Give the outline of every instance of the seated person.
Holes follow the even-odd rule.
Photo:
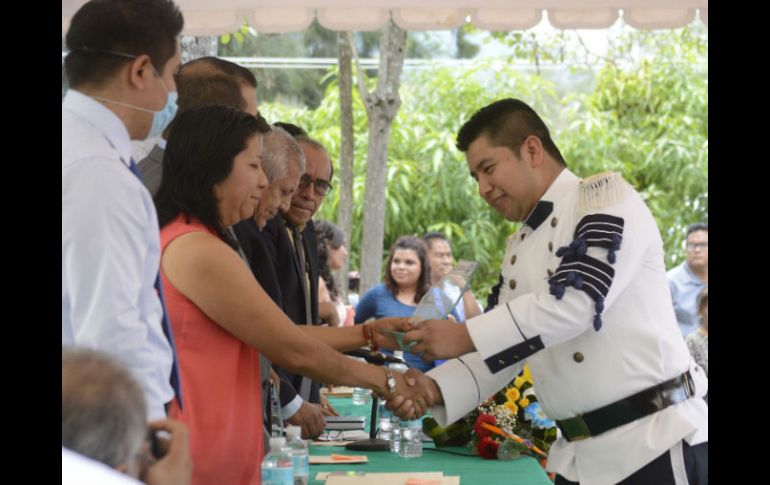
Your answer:
[[[188,485],[191,479],[192,465],[188,451],[187,432],[184,424],[170,420],[155,421],[148,424],[146,420],[147,408],[141,387],[125,367],[107,354],[94,350],[62,346],[62,447],[77,453],[151,485]],[[172,434],[165,455],[158,460],[151,455],[147,440],[148,430],[153,431],[162,430]]]

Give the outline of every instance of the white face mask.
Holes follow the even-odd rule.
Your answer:
[[[146,138],[159,137],[173,119],[177,113],[178,107],[177,103],[178,95],[177,91],[169,92],[163,82],[162,78],[153,65],[151,65],[154,73],[167,95],[166,103],[160,111],[156,111],[126,103],[96,96],[89,96],[95,99],[147,112],[153,113],[152,125]],[[139,56],[119,52],[88,48],[81,48],[82,50],[100,52],[134,59]]]

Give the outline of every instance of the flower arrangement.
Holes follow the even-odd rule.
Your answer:
[[[510,383],[469,414],[463,419],[451,424],[445,428],[440,427],[433,418],[425,418],[424,423],[424,432],[433,439],[437,447],[446,446],[462,446],[471,443],[476,453],[486,459],[512,459],[523,454],[533,456],[544,464],[550,446],[557,437],[556,423],[546,417],[535,395],[530,370],[526,365],[523,372]]]

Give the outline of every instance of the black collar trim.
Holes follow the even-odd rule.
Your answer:
[[[540,200],[531,213],[523,223],[529,226],[534,230],[535,230],[542,224],[553,211],[553,202]]]

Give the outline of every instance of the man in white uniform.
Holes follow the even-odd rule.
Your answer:
[[[424,322],[406,335],[406,341],[418,341],[412,352],[425,352],[424,359],[457,357],[423,375],[410,371],[418,384],[433,389],[432,413],[442,426],[458,420],[509,382],[529,363],[539,400],[546,414],[557,421],[562,434],[549,451],[548,470],[557,474],[555,484],[702,484],[708,481],[708,406],[702,398],[708,387],[703,370],[692,362],[675,320],[665,272],[662,243],[656,223],[638,193],[617,174],[605,173],[582,180],[569,171],[545,124],[528,104],[509,98],[480,109],[458,133],[458,148],[466,153],[470,173],[478,182],[480,195],[507,220],[525,222],[509,239],[503,261],[495,308],[458,326],[442,321]],[[401,415],[411,415],[413,404],[398,397],[388,403]]]
[[[65,71],[71,86],[62,103],[62,344],[83,346],[107,352],[127,366],[144,390],[150,420],[166,418],[164,406],[176,396],[182,402],[170,328],[159,294],[159,230],[156,212],[151,196],[140,180],[129,142],[159,135],[175,114],[176,95],[173,75],[180,63],[179,36],[183,26],[182,14],[171,0],[91,0],[83,5],[73,17],[65,40],[70,51],[65,60]]]

